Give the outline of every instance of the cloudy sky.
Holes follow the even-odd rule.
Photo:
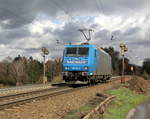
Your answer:
[[[92,28],[94,31],[93,40],[92,38],[91,43],[102,47],[107,46],[113,45],[114,49],[119,51],[119,43],[126,43],[129,50],[126,55],[131,61],[133,63],[141,65],[144,58],[150,58],[150,1],[148,0],[0,0],[0,60],[3,60],[6,56],[14,57],[19,54],[22,56],[32,56],[37,59],[41,60],[41,55],[40,51],[41,47],[47,47],[50,51],[50,55],[46,58],[53,58],[61,56],[64,44],[68,44],[70,42],[76,44],[85,41],[84,36],[77,30],[83,28]],[[114,36],[113,40],[110,40],[112,35]],[[57,44],[56,40],[59,40],[60,44]]]

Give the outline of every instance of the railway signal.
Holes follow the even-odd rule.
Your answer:
[[[121,43],[120,46],[122,59],[122,70],[121,83],[125,83],[124,71],[125,65],[124,60],[124,56],[125,52],[127,52],[128,51],[127,46],[123,43]]]
[[[49,52],[47,48],[44,47],[40,50],[42,51],[43,61],[43,83],[46,83],[47,81],[47,77],[45,75],[45,56],[49,54]]]
[[[130,69],[133,73],[134,70],[134,67],[132,66],[131,65]]]

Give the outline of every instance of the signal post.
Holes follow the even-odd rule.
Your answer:
[[[47,77],[45,75],[45,56],[49,54],[49,52],[47,48],[44,47],[40,50],[42,51],[43,59],[43,83],[45,84],[47,81]]]
[[[125,67],[125,63],[124,60],[125,59],[124,55],[126,51],[127,53],[127,49],[128,50],[126,45],[123,43],[121,43],[120,46],[122,59],[122,68],[121,79],[121,83],[125,83],[124,71]]]

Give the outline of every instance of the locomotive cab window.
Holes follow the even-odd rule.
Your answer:
[[[78,51],[78,55],[81,56],[88,56],[89,52],[89,48],[83,47],[81,48],[79,48]]]
[[[66,55],[67,56],[76,56],[77,52],[77,48],[67,48]]]
[[[96,58],[96,49],[94,53],[95,55]]]

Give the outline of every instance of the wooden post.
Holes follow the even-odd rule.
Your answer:
[[[125,83],[124,71],[125,67],[124,56],[124,52],[123,50],[122,59],[122,74],[121,79],[121,83]]]
[[[43,53],[43,83],[45,83],[45,55]]]
[[[46,83],[47,81],[47,77],[45,75],[45,56],[49,54],[49,52],[47,48],[44,47],[40,50],[42,50],[43,56],[43,83]]]
[[[125,83],[124,71],[125,67],[125,62],[124,53],[127,52],[128,49],[127,48],[125,44],[121,43],[120,45],[122,58],[122,70],[121,79],[121,83]]]

